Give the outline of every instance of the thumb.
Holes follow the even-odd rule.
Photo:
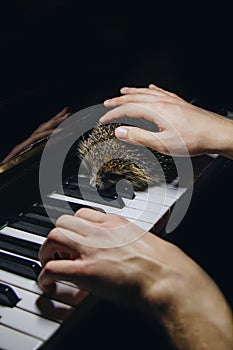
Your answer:
[[[167,152],[162,142],[160,137],[162,132],[154,132],[148,131],[140,128],[134,127],[122,126],[115,129],[115,136],[119,139],[126,142],[137,145],[148,147],[163,153]]]

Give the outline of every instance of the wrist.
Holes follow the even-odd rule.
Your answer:
[[[147,312],[152,319],[156,319],[161,324],[170,340],[178,350],[183,350],[187,349],[198,350],[206,349],[206,346],[213,350],[220,350],[218,349],[230,350],[233,342],[232,327],[232,315],[231,311],[219,289],[215,284],[205,273],[205,272],[194,267],[194,271],[190,271],[190,278],[181,274],[174,272],[170,274],[160,283],[155,283],[145,296],[147,308]]]
[[[225,117],[220,116],[219,121],[218,126],[217,126],[215,135],[213,137],[213,141],[211,149],[209,153],[215,153],[224,156],[228,158],[233,159],[233,121]]]

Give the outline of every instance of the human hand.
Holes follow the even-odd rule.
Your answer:
[[[53,117],[47,121],[39,125],[33,133],[25,140],[19,144],[14,147],[10,152],[1,162],[2,163],[3,163],[7,161],[11,158],[19,154],[24,151],[24,150],[35,142],[47,136],[51,135],[59,124],[63,121],[70,116],[71,112],[68,112],[68,107],[64,107],[62,110]]]
[[[120,90],[122,95],[105,101],[104,105],[108,107],[116,107],[105,114],[100,120],[101,123],[106,123],[126,116],[134,118],[143,118],[156,124],[159,128],[159,132],[152,132],[133,127],[126,126],[117,128],[115,134],[120,139],[135,144],[146,146],[165,154],[170,154],[176,156],[186,156],[188,151],[191,156],[201,155],[207,153],[218,153],[233,159],[233,147],[232,143],[233,131],[233,122],[226,118],[213,112],[208,111],[189,103],[175,94],[164,90],[152,84],[147,88],[123,88]]]
[[[120,247],[110,248],[97,248],[86,245],[92,235],[101,236],[106,235],[109,240],[124,231],[130,235],[132,230],[142,230],[120,216],[108,215],[94,210],[82,208],[73,216],[64,215],[57,220],[56,228],[51,231],[41,248],[39,255],[42,265],[42,270],[38,278],[38,285],[47,293],[56,294],[56,280],[68,281],[76,284],[80,289],[90,292],[99,297],[146,312],[153,318],[160,321],[177,349],[205,349],[205,343],[213,350],[231,349],[232,341],[232,314],[223,296],[213,281],[198,265],[176,246],[150,233],[146,233],[139,239],[129,244]],[[54,260],[55,253],[59,254],[61,260]]]
[[[138,275],[140,268],[134,265],[133,261],[135,257],[135,253],[141,249],[146,244],[146,249],[150,248],[149,243],[145,243],[137,241],[131,245],[125,245],[119,248],[115,248],[116,244],[115,236],[122,236],[122,230],[125,236],[132,236],[132,234],[137,237],[144,234],[143,230],[122,217],[114,215],[107,215],[95,210],[88,210],[83,208],[76,212],[74,216],[64,215],[59,218],[56,223],[56,228],[51,231],[40,250],[39,256],[43,269],[38,279],[38,283],[44,291],[50,292],[54,292],[55,282],[58,280],[70,281],[74,283],[81,289],[91,292],[96,295],[109,300],[116,301],[121,304],[129,303],[130,296],[135,289],[136,298],[138,295]],[[114,248],[99,248],[95,247],[95,240],[97,238],[111,247],[111,241]],[[54,260],[54,253],[58,253],[62,260]]]

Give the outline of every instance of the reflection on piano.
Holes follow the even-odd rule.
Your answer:
[[[123,191],[118,196],[117,200],[111,201],[107,198],[96,196],[95,192],[89,190],[86,178],[80,175],[79,179],[74,175],[72,166],[73,156],[72,151],[66,161],[63,177],[63,190],[54,184],[48,184],[48,189],[46,203],[42,202],[39,190],[39,167],[42,152],[46,144],[46,138],[32,146],[26,153],[19,155],[0,166],[0,191],[2,207],[0,217],[0,348],[12,350],[55,349],[61,336],[71,327],[77,326],[77,322],[97,303],[97,299],[73,285],[63,281],[57,282],[57,297],[43,295],[36,282],[41,267],[38,257],[39,248],[54,225],[55,220],[61,215],[67,212],[67,202],[74,212],[81,207],[88,207],[114,214],[119,214],[134,222],[144,229],[163,236],[166,224],[175,204],[183,198],[190,188],[184,186],[177,187],[178,178],[173,177],[171,182],[150,188],[150,194],[148,198],[148,190],[141,192],[136,192],[129,196],[127,191]],[[218,169],[227,164],[227,160],[223,157],[207,155],[193,158],[194,178],[197,187],[203,175],[213,168]],[[57,140],[61,145],[67,134],[67,129],[64,134],[58,135]],[[67,289],[72,292],[73,300],[67,299]],[[51,220],[48,216],[47,208],[52,214]],[[81,196],[85,192],[85,199]],[[85,122],[85,118],[79,122]]]

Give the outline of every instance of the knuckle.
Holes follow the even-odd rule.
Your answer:
[[[168,101],[162,100],[158,100],[160,101],[155,102],[157,109],[162,110],[160,111],[166,110],[170,103]]]
[[[90,209],[87,208],[81,208],[77,210],[75,214],[77,216],[82,216],[84,214],[86,214],[84,213]]]
[[[125,224],[123,225],[129,224],[129,220],[124,217],[120,217],[120,222],[121,220],[122,224]]]
[[[61,225],[66,219],[68,215],[64,214],[60,216],[59,217],[56,221],[56,225]]]
[[[50,260],[51,261],[48,261],[44,267],[44,272],[47,276],[51,276],[53,274],[54,270],[54,262]]]
[[[49,233],[47,237],[47,241],[52,242],[56,241],[57,237],[59,233],[59,231],[56,227],[52,229]]]
[[[89,260],[84,261],[83,267],[81,268],[83,268],[82,272],[86,274],[84,275],[93,276],[95,274],[96,262],[92,260],[89,259]]]
[[[175,97],[176,97],[177,99],[178,95],[172,92],[170,92],[170,96]]]

